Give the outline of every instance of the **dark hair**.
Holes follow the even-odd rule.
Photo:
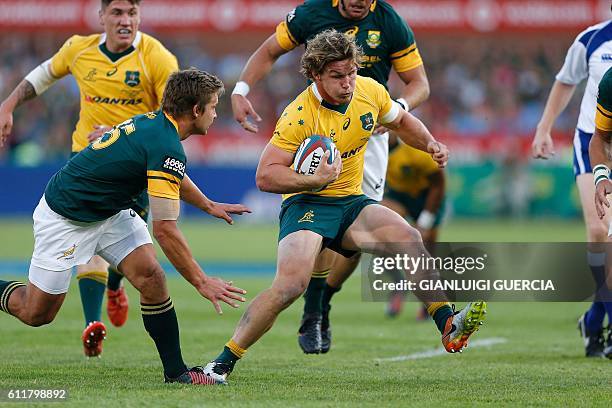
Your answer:
[[[354,37],[345,34],[332,29],[323,31],[307,42],[306,50],[301,59],[301,67],[300,72],[309,79],[313,80],[314,76],[322,73],[326,65],[332,62],[341,61],[348,59],[353,59],[356,65],[360,65],[363,58],[363,51],[356,43]]]
[[[101,5],[102,9],[104,9],[110,5],[114,0],[101,0]],[[140,5],[141,1],[142,0],[127,0],[130,4],[135,5]]]
[[[199,110],[203,111],[206,104],[210,102],[214,94],[221,95],[224,91],[224,86],[221,80],[214,75],[194,68],[178,71],[171,74],[167,82],[162,101],[162,109],[175,118],[186,115],[191,114],[194,106],[197,105]]]

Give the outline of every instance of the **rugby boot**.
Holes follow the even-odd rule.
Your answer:
[[[183,384],[204,385],[227,385],[226,381],[211,377],[205,374],[203,367],[197,366],[189,369],[179,376],[175,378],[171,378],[165,375],[164,374],[165,383],[179,383]]]
[[[468,303],[466,307],[450,316],[447,320],[444,331],[442,335],[442,342],[446,351],[450,353],[461,352],[468,344],[468,340],[471,335],[478,330],[483,323],[486,313],[486,302],[482,301]],[[453,309],[454,312],[454,304]]]
[[[588,357],[599,358],[604,356],[604,350],[605,344],[604,340],[603,329],[601,329],[597,332],[591,334],[587,329],[585,320],[586,314],[585,312],[578,320],[578,327],[577,327],[584,342],[585,350],[585,356]]]
[[[94,321],[88,324],[88,325],[84,330],[82,334],[82,338],[84,349],[84,353],[86,357],[100,357],[102,350],[102,344],[106,337],[106,329],[105,325],[101,322]]]
[[[305,354],[318,354],[321,352],[322,344],[321,327],[322,319],[322,315],[318,313],[313,313],[309,314],[304,314],[298,333],[298,344]]]
[[[116,290],[107,289],[107,312],[110,322],[116,327],[120,327],[124,325],[127,320],[129,307],[128,298],[123,286]]]
[[[387,303],[385,314],[386,313],[387,317],[394,318],[398,316],[401,312],[403,307],[403,295],[399,292],[392,292]]]
[[[608,359],[612,359],[612,325],[611,323],[608,327],[607,340],[606,346],[604,350],[603,349],[604,356],[608,358]]]
[[[206,366],[202,368],[202,373],[206,375],[216,381],[220,384],[227,384],[227,378],[233,370],[233,366],[229,364],[218,361],[210,361]]]
[[[329,318],[329,313],[331,309],[331,305],[329,304],[323,307],[321,325],[321,353],[326,353],[330,350],[331,346],[332,335],[331,330]]]

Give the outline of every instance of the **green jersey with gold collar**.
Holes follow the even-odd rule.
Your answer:
[[[351,20],[343,17],[338,9],[340,5],[338,0],[307,0],[288,14],[285,20],[278,25],[276,31],[276,38],[281,47],[288,51],[306,42],[322,31],[332,29],[355,36],[356,42],[364,51],[365,59],[358,74],[372,78],[386,87],[391,68],[401,73],[415,68],[423,64],[412,31],[406,23],[389,4],[381,0],[374,0],[367,16],[361,20]]]
[[[73,157],[49,182],[45,191],[45,198],[50,208],[58,214],[75,221],[86,222],[102,221],[125,209],[131,208],[140,194],[146,189],[149,195],[171,199],[180,199],[180,184],[185,174],[186,158],[180,139],[176,122],[162,111],[157,111],[134,117],[118,125]]]

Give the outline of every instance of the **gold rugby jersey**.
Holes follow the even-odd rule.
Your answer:
[[[363,176],[364,154],[368,141],[377,122],[389,123],[397,117],[400,108],[392,100],[384,87],[373,79],[357,75],[355,90],[351,101],[344,105],[332,105],[323,100],[314,83],[299,95],[284,111],[278,121],[270,143],[294,155],[303,140],[312,135],[326,136],[332,139],[341,155],[343,168],[338,179],[319,192],[309,194],[325,196],[348,196],[362,193],[361,185]],[[284,195],[284,199],[292,195]]]
[[[177,59],[156,39],[148,35],[138,32],[131,47],[121,53],[112,53],[105,47],[106,34],[97,34],[86,36],[72,36],[51,59],[51,74],[58,79],[72,73],[80,89],[80,115],[72,139],[72,151],[77,152],[88,146],[87,135],[94,130],[94,125],[103,125],[112,126],[122,122],[135,115],[159,109],[168,75],[178,70]]]
[[[418,197],[425,190],[431,187],[430,176],[440,171],[438,166],[429,153],[422,151],[400,142],[391,152],[389,156],[386,179],[386,186],[396,191],[408,194],[413,197]]]

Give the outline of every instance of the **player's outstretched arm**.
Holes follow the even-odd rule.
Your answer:
[[[247,207],[241,204],[228,204],[215,202],[207,198],[204,194],[190,178],[186,174],[182,181],[180,191],[180,199],[217,218],[224,219],[229,225],[234,224],[230,214],[236,214],[241,215],[245,213],[251,213],[251,210]]]
[[[332,182],[337,179],[341,171],[342,167],[340,156],[339,154],[331,165],[327,163],[330,153],[328,150],[321,159],[321,163],[313,175],[308,175],[299,174],[290,168],[293,161],[293,155],[282,149],[269,143],[264,150],[260,159],[256,174],[256,182],[257,186],[261,191],[273,193],[284,194],[295,193],[314,190],[322,187]]]
[[[560,114],[567,106],[575,90],[576,86],[563,83],[556,80],[551,90],[547,100],[543,114],[537,126],[535,135],[532,144],[532,154],[534,158],[548,159],[555,154],[553,141],[551,135],[552,128],[556,120]]]
[[[258,132],[258,126],[247,119],[250,116],[260,123],[261,119],[246,96],[251,88],[271,71],[273,65],[279,57],[288,52],[280,46],[275,35],[271,35],[250,57],[242,72],[239,80],[231,96],[233,114],[236,121],[246,130],[250,132]]]
[[[449,156],[448,148],[442,143],[436,141],[427,128],[420,120],[411,114],[400,109],[397,116],[392,122],[384,124],[389,129],[395,131],[401,140],[405,143],[420,150],[430,153],[433,159],[437,163],[440,168],[444,168],[448,160]]]
[[[189,283],[193,285],[200,294],[212,302],[217,313],[222,314],[220,302],[224,302],[233,307],[238,307],[236,301],[244,302],[245,298],[239,295],[247,293],[243,289],[233,286],[232,282],[228,282],[218,278],[207,276],[195,260],[185,238],[178,228],[177,223],[179,212],[179,200],[173,200],[149,195],[151,211],[153,222],[153,235],[158,242],[164,253],[175,268]]]
[[[609,152],[612,139],[612,132],[606,131],[596,128],[589,145],[589,155],[591,163],[593,167],[593,171],[595,186],[595,195],[594,199],[597,213],[601,220],[605,216],[606,208],[610,207],[607,195],[612,193],[612,183],[609,178],[610,174],[609,164],[610,160],[606,152]]]

